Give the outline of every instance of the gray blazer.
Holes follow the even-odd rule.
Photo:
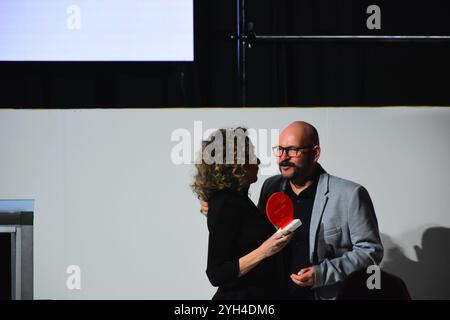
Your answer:
[[[366,189],[359,184],[328,174],[319,164],[320,175],[312,211],[310,226],[310,261],[315,270],[316,278],[315,284],[312,288],[315,293],[317,299],[335,299],[343,280],[354,271],[365,269],[369,266],[380,263],[383,256],[383,248],[380,238],[377,220],[371,199]],[[286,187],[287,179],[282,182],[281,189]],[[279,179],[280,175],[266,180]]]
[[[341,283],[351,272],[367,268],[370,265],[381,263],[383,255],[383,248],[380,238],[377,220],[371,199],[366,189],[362,186],[353,182],[330,175],[322,169],[317,188],[310,225],[310,260],[314,267],[316,275],[316,282],[313,288],[318,299],[335,299]]]

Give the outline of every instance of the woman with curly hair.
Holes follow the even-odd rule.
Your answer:
[[[281,257],[278,253],[291,239],[292,233],[277,233],[266,217],[261,214],[258,209],[248,196],[248,191],[251,184],[257,181],[258,166],[260,162],[254,153],[254,149],[245,129],[241,128],[234,129],[221,129],[212,134],[209,139],[202,142],[202,146],[196,166],[197,171],[194,178],[192,188],[200,200],[208,202],[209,209],[207,217],[207,222],[209,233],[207,268],[206,273],[212,285],[219,287],[212,299],[276,299],[282,297],[283,289]]]

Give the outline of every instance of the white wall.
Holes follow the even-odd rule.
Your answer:
[[[199,213],[197,200],[189,188],[193,172],[193,165],[174,165],[171,160],[171,150],[177,143],[171,140],[171,133],[178,128],[186,128],[193,134],[195,120],[203,120],[203,129],[241,125],[257,129],[280,129],[291,121],[301,119],[312,123],[319,131],[322,148],[321,163],[328,172],[361,183],[369,190],[375,205],[386,250],[385,269],[405,278],[414,298],[450,297],[450,291],[439,284],[448,280],[445,270],[449,270],[450,217],[449,212],[450,114],[450,108],[291,108],[287,109],[131,110],[0,110],[0,199],[35,199],[35,299],[209,299],[215,291],[206,278],[207,231],[204,217]],[[66,285],[68,265],[80,265],[82,274],[82,290],[67,290]],[[256,203],[262,182],[268,176],[261,176],[251,190],[251,197]],[[425,230],[429,233],[425,244],[421,243]],[[447,229],[437,230],[433,226],[441,226]],[[422,275],[428,269],[427,281]]]

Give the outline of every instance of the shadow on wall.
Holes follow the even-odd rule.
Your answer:
[[[417,262],[409,259],[404,253],[401,247],[396,244],[391,237],[385,234],[381,234],[382,241],[385,251],[385,259],[382,265],[383,269],[403,279],[407,286],[411,295],[412,299],[450,299],[450,228],[440,227],[432,227],[425,230],[422,236],[422,246],[413,246],[417,256]]]

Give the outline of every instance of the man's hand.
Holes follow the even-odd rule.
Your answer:
[[[208,203],[204,201],[201,201],[200,199],[200,211],[203,215],[207,216],[208,210]]]
[[[299,286],[304,287],[312,286],[315,282],[315,272],[313,267],[310,267],[302,269],[296,274],[291,274],[291,278],[294,283]]]

